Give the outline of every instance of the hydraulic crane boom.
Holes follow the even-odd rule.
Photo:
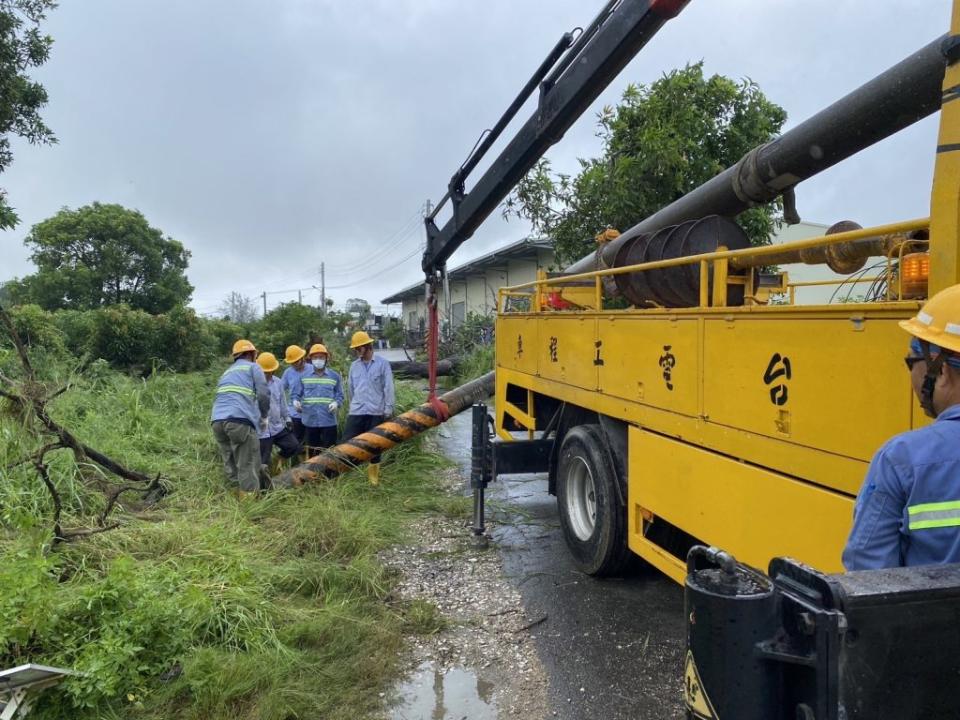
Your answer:
[[[457,248],[469,238],[551,145],[557,141],[625,66],[670,18],[675,17],[690,0],[610,0],[591,25],[578,36],[566,32],[502,117],[452,177],[445,195],[425,221],[428,240],[421,264],[431,286],[443,271],[448,259]],[[469,192],[465,192],[465,179],[538,85],[540,95],[537,109]],[[452,204],[452,217],[439,229],[434,219],[448,199]]]

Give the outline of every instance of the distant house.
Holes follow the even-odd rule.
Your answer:
[[[448,271],[450,294],[450,322],[453,327],[460,325],[469,314],[492,314],[496,311],[497,292],[499,288],[535,281],[538,269],[549,269],[554,261],[553,243],[542,239],[525,239],[513,243]],[[406,330],[415,334],[425,331],[427,316],[425,294],[425,284],[421,282],[408,287],[380,301],[386,305],[401,303],[403,320]],[[441,292],[439,300],[441,309],[447,306]]]

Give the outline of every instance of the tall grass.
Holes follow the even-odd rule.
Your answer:
[[[403,629],[430,631],[438,622],[428,607],[399,605],[392,597],[393,580],[376,559],[376,552],[401,540],[412,516],[423,512],[461,512],[460,502],[438,492],[436,477],[443,462],[414,440],[385,456],[382,486],[372,489],[361,472],[300,490],[278,491],[254,502],[239,502],[226,492],[207,417],[216,372],[132,379],[102,368],[56,401],[51,412],[85,441],[139,470],[164,473],[173,491],[156,507],[124,514],[121,528],[51,550],[49,546],[49,499],[29,466],[7,467],[33,444],[8,406],[0,415],[0,664],[35,662],[73,668],[84,674],[45,694],[35,712],[37,718],[206,718],[210,719],[361,718],[380,707],[379,693],[396,672]],[[96,489],[97,470],[62,451],[51,456],[51,472],[64,498],[64,526],[86,524],[103,502]],[[401,387],[399,405],[413,405],[421,399],[416,391]]]
[[[479,377],[493,370],[495,358],[495,345],[474,345],[462,359],[456,370],[454,381],[455,385],[459,385]]]

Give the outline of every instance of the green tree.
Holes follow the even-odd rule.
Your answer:
[[[32,251],[31,258],[38,268],[38,272],[12,284],[11,293],[18,302],[33,302],[47,309],[91,309],[103,306],[122,304],[154,314],[164,313],[189,301],[193,289],[185,274],[190,254],[181,244],[150,225],[141,213],[115,204],[94,203],[76,210],[65,208],[52,217],[34,226],[24,242]]]
[[[541,160],[525,177],[508,199],[503,213],[528,219],[539,233],[554,240],[558,262],[565,266],[595,249],[594,237],[608,226],[623,231],[692,190],[739,160],[747,151],[776,137],[787,115],[783,108],[769,101],[756,84],[749,80],[736,81],[720,75],[705,78],[702,62],[673,71],[650,85],[628,85],[617,107],[606,106],[599,114],[597,135],[602,141],[601,157],[580,160],[580,171],[574,176],[553,173],[548,159]],[[779,221],[781,209],[777,203],[749,210],[737,218],[754,244],[766,244]]]
[[[32,80],[27,73],[30,68],[40,66],[48,59],[53,39],[40,33],[39,25],[45,18],[47,11],[57,6],[55,0],[0,0],[0,173],[12,163],[11,136],[19,136],[34,144],[51,144],[56,142],[54,135],[41,118],[39,112],[47,103],[48,97],[42,85]],[[12,229],[19,221],[18,216],[7,200],[5,191],[0,188],[0,229]]]
[[[286,347],[293,344],[306,347],[312,337],[326,337],[333,328],[331,318],[325,317],[317,307],[292,303],[287,303],[271,310],[252,327],[251,339],[261,351],[270,351],[282,357]]]

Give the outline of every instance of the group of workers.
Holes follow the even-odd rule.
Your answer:
[[[308,350],[294,344],[286,348],[284,360],[288,366],[279,378],[276,374],[281,364],[271,352],[259,353],[251,341],[242,339],[233,345],[233,362],[218,380],[211,416],[212,428],[223,462],[229,485],[243,496],[269,489],[269,467],[275,447],[282,458],[297,458],[304,450],[310,457],[341,441],[339,430],[339,410],[345,402],[346,395],[341,375],[329,365],[330,353],[322,343],[314,343]],[[395,393],[390,362],[374,353],[373,340],[364,330],[352,335],[350,347],[355,356],[349,371],[347,386],[350,398],[349,409],[342,435],[344,442],[375,427],[394,415]],[[379,485],[380,459],[379,454],[367,464],[370,484]]]
[[[914,390],[926,414],[936,420],[931,425],[892,437],[874,456],[855,506],[853,527],[843,553],[843,564],[849,571],[960,561],[960,284],[934,295],[915,317],[900,324],[911,336],[910,353],[905,359]],[[323,344],[314,344],[307,350],[295,345],[287,347],[284,359],[288,366],[280,379],[275,376],[280,364],[271,352],[260,353],[249,340],[238,340],[233,347],[234,361],[218,381],[211,419],[229,483],[243,494],[265,489],[265,470],[275,446],[283,458],[298,456],[304,448],[311,455],[338,443],[338,411],[346,398],[341,375],[329,366],[329,353]],[[344,441],[372,429],[393,415],[396,400],[390,363],[374,353],[373,340],[365,331],[354,333],[350,346],[356,356],[348,372],[349,412],[342,433]],[[367,465],[370,483],[379,484],[379,455]]]

